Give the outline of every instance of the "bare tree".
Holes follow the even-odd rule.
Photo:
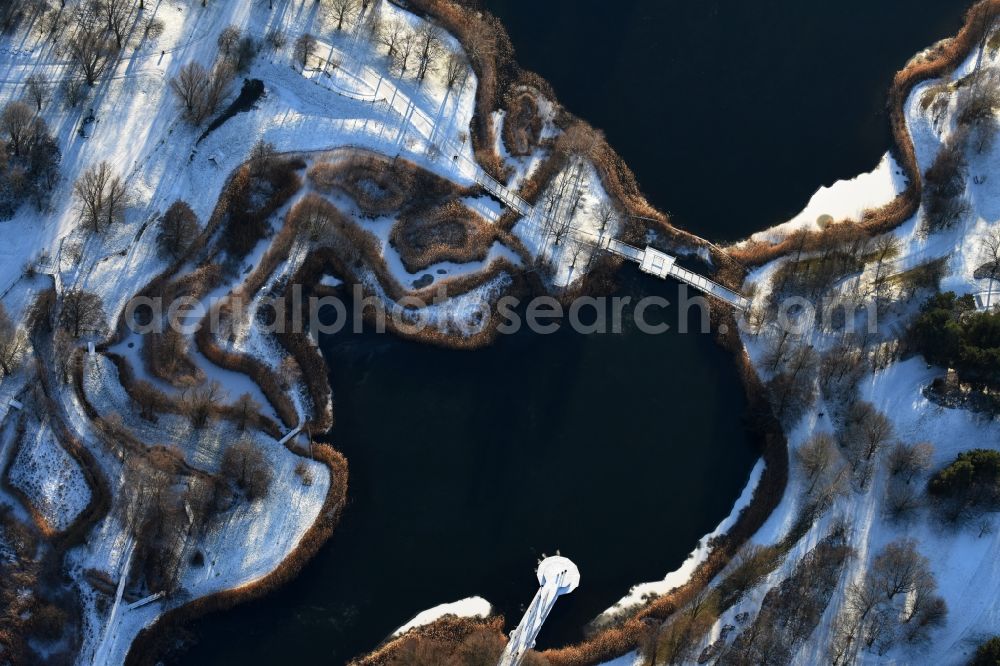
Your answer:
[[[844,434],[848,448],[853,454],[855,464],[870,461],[878,450],[892,439],[894,430],[892,423],[885,414],[878,411],[870,402],[858,401],[849,408],[845,421],[846,425]]]
[[[78,78],[72,77],[65,80],[61,87],[63,94],[64,103],[70,108],[74,108],[85,98],[86,94],[84,88],[84,82]]]
[[[608,200],[603,200],[597,207],[595,212],[598,222],[598,231],[601,236],[605,234],[611,224],[616,218],[617,213],[614,204]]]
[[[891,600],[898,594],[909,592],[913,589],[918,580],[929,572],[929,564],[928,559],[917,552],[915,540],[906,539],[889,543],[872,562],[870,574],[876,586],[885,596],[886,600]]]
[[[980,238],[980,251],[982,259],[986,262],[981,270],[985,269],[986,276],[989,280],[989,285],[986,306],[987,311],[992,307],[992,299],[993,283],[997,280],[1000,275],[1000,227],[987,230]]]
[[[187,390],[183,397],[183,404],[185,413],[194,429],[203,429],[213,417],[222,398],[223,391],[220,382],[212,381],[205,386]]]
[[[403,78],[406,74],[410,67],[410,63],[416,49],[417,42],[416,35],[411,32],[405,32],[400,37],[396,45],[394,56],[390,59],[391,65],[396,69],[398,77]]]
[[[968,136],[975,144],[977,152],[981,153],[991,145],[999,128],[995,113],[1000,107],[1000,76],[992,68],[975,71],[971,76],[971,82],[959,89],[956,104],[958,108],[956,122],[961,127],[968,131]]]
[[[18,328],[9,317],[2,303],[0,303],[0,377],[11,375],[18,369],[24,353],[27,347],[27,338],[23,331]]]
[[[131,20],[136,16],[134,0],[98,0],[95,5],[98,12],[106,23],[107,31],[114,35],[117,50],[121,50],[124,45],[124,40],[131,24]]]
[[[60,327],[75,338],[79,338],[81,334],[100,332],[106,328],[106,318],[102,299],[95,294],[78,289],[73,289],[63,294],[59,317]]]
[[[265,44],[269,46],[273,51],[277,51],[283,48],[287,43],[287,37],[285,33],[279,29],[272,29],[265,35]]]
[[[36,127],[34,121],[35,113],[26,103],[19,101],[13,101],[6,104],[0,114],[0,130],[9,141],[9,145],[13,148],[15,157],[21,156],[34,136]]]
[[[277,157],[277,151],[274,144],[261,139],[256,142],[251,149],[247,160],[252,178],[262,178],[269,172],[274,165]]]
[[[232,65],[225,61],[220,61],[215,64],[209,77],[204,99],[204,106],[201,116],[205,119],[214,114],[230,92],[232,83],[235,75]]]
[[[70,57],[81,69],[88,85],[93,86],[103,73],[111,54],[111,47],[107,40],[98,30],[90,28],[81,28],[70,41],[68,47]]]
[[[886,494],[886,513],[894,520],[904,520],[913,514],[921,506],[921,495],[915,484],[906,483],[894,478],[889,484]]]
[[[199,227],[197,216],[188,204],[182,200],[175,200],[159,220],[159,230],[157,241],[161,254],[168,256],[173,260],[179,259],[192,244],[198,235]]]
[[[253,397],[250,393],[245,393],[240,395],[235,404],[237,417],[236,424],[238,430],[242,431],[246,430],[251,421],[261,410],[261,405]]]
[[[801,344],[791,348],[783,366],[783,370],[768,382],[768,388],[772,398],[772,405],[776,415],[788,425],[794,424],[815,401],[817,392],[815,384],[818,374],[819,356],[811,346]]]
[[[170,84],[182,106],[189,121],[196,125],[204,119],[202,112],[205,106],[205,98],[209,77],[208,72],[200,63],[192,61],[183,66],[175,77],[171,79]]]
[[[445,76],[447,88],[452,89],[464,83],[468,75],[468,71],[469,65],[468,60],[462,51],[450,53],[446,61]]]
[[[854,582],[849,585],[845,599],[845,605],[849,611],[857,617],[859,624],[865,620],[870,612],[879,604],[883,597],[878,584],[872,577],[866,575],[862,581]]]
[[[824,355],[820,367],[820,385],[825,395],[827,400],[838,399],[847,400],[854,395],[854,390],[866,370],[865,360],[861,350],[846,340],[837,344]]]
[[[317,39],[311,34],[307,33],[303,33],[295,42],[293,50],[293,56],[297,62],[299,62],[302,68],[305,69],[307,65],[308,59],[315,51],[317,47]]]
[[[968,166],[962,142],[949,140],[942,146],[930,168],[924,174],[924,188],[923,195],[924,221],[928,231],[934,232],[949,228],[970,212],[971,207],[965,195],[967,184],[967,170]]]
[[[106,181],[106,186],[104,196],[104,216],[106,227],[124,220],[125,210],[131,202],[131,195],[125,182],[118,173],[112,173],[111,177]]]
[[[232,445],[224,452],[221,467],[222,472],[242,490],[251,502],[265,497],[270,489],[273,476],[269,463],[259,446],[249,439],[242,439]]]
[[[343,29],[345,21],[351,15],[357,12],[359,5],[358,0],[332,0],[330,7],[333,14],[337,21],[336,30],[340,31]]]
[[[787,327],[782,327],[778,335],[769,342],[767,349],[763,358],[763,362],[770,372],[776,372],[785,362],[792,349],[794,349],[793,344],[796,339]]]
[[[52,357],[51,361],[53,369],[59,381],[65,384],[69,384],[72,379],[74,360],[74,353],[76,349],[76,343],[71,334],[61,328],[54,331],[52,338]]]
[[[833,437],[827,433],[819,432],[798,447],[795,452],[796,458],[811,483],[808,492],[811,492],[816,483],[819,479],[839,457],[836,443]]]
[[[387,56],[391,64],[395,62],[397,47],[406,32],[404,28],[398,21],[380,21],[376,23],[374,28],[377,41],[387,48]]]
[[[25,79],[27,96],[36,105],[36,111],[40,112],[50,93],[48,82],[43,75],[35,73],[30,75]]]
[[[435,26],[429,24],[422,27],[417,34],[416,41],[417,41],[418,63],[417,79],[422,82],[425,78],[428,72],[433,70],[436,62],[444,50],[441,30]]]
[[[892,475],[903,477],[907,484],[916,475],[929,469],[932,462],[934,448],[932,444],[925,442],[911,445],[900,442],[895,444],[889,452],[888,461],[889,470]]]
[[[888,300],[890,283],[889,278],[888,262],[899,254],[901,247],[900,241],[892,234],[886,234],[876,239],[874,243],[873,252],[876,262],[876,270],[873,280],[873,296],[880,307]]]
[[[147,421],[156,423],[157,419],[157,412],[166,400],[166,396],[150,383],[143,380],[138,380],[133,384],[130,395],[139,411],[141,418]]]
[[[171,81],[171,87],[174,91],[182,108],[186,120],[194,125],[199,125],[214,113],[228,94],[233,76],[232,66],[227,61],[219,61],[210,72],[198,62],[187,63]]]
[[[221,31],[217,39],[217,44],[221,55],[228,58],[235,49],[242,36],[240,29],[237,26],[229,25]]]
[[[95,233],[100,231],[104,219],[105,193],[108,183],[113,176],[110,167],[106,162],[102,162],[86,170],[74,184],[74,191],[79,201],[84,223],[92,228]]]

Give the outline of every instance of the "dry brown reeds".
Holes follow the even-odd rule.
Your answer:
[[[436,263],[447,261],[458,263],[464,263],[484,260],[497,237],[498,230],[458,201],[453,200],[428,210],[419,210],[403,215],[392,229],[390,241],[398,252],[406,270],[411,273],[416,273]]]
[[[502,134],[502,139],[507,152],[514,156],[529,156],[539,146],[543,127],[543,122],[538,104],[533,91],[522,89],[505,95],[505,113]]]

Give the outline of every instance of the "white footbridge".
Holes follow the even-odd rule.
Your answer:
[[[641,271],[662,279],[671,277],[727,304],[740,311],[747,311],[751,305],[751,301],[735,291],[694,272],[678,265],[674,256],[648,246],[644,250],[615,239],[610,239],[601,244],[603,249],[623,258],[638,264]],[[512,190],[490,176],[476,163],[475,168],[475,180],[503,204],[531,222],[536,219],[536,209]]]
[[[580,573],[575,564],[566,557],[556,556],[544,559],[538,566],[537,575],[540,587],[517,627],[512,633],[509,641],[499,661],[497,666],[519,666],[527,652],[534,647],[538,633],[553,607],[558,597],[573,592],[580,584]]]

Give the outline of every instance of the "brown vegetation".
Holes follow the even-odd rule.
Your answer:
[[[527,89],[506,95],[505,106],[506,113],[503,124],[502,137],[507,151],[511,156],[530,156],[539,145],[543,126],[543,122],[538,104],[533,93]]]
[[[415,628],[404,635],[391,640],[373,653],[352,662],[350,666],[491,666],[497,663],[507,641],[503,631],[504,621],[502,617],[479,619],[446,617],[429,625]],[[539,665],[537,653],[523,663]]]
[[[250,160],[239,168],[228,185],[222,210],[224,231],[222,238],[222,247],[230,258],[241,260],[269,233],[268,219],[301,188],[301,180],[296,172],[306,166],[302,160],[293,157],[285,159],[276,158],[259,161]]]
[[[392,230],[390,242],[396,248],[407,272],[416,273],[436,263],[447,261],[458,263],[464,263],[484,260],[498,235],[496,227],[488,223],[458,201],[452,200],[445,204],[428,210],[415,211],[402,216]]]
[[[373,152],[354,149],[343,155],[338,154],[334,160],[317,162],[308,172],[309,179],[317,189],[326,193],[336,189],[344,192],[352,198],[365,216],[375,217],[391,214],[439,200],[448,196],[459,196],[470,192],[419,167],[415,164],[403,158],[389,158]]]

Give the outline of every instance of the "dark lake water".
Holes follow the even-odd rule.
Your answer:
[[[203,641],[185,659],[208,664],[222,660],[266,664],[288,657],[338,663],[372,647],[421,609],[481,594],[509,617],[518,617],[537,588],[532,569],[540,557],[560,550],[578,563],[585,581],[578,592],[559,601],[540,639],[547,645],[579,638],[582,626],[641,581],[658,579],[680,564],[702,535],[728,514],[758,455],[743,426],[744,395],[729,356],[706,335],[676,333],[680,316],[675,306],[653,316],[672,327],[666,335],[641,334],[627,318],[621,335],[580,335],[566,327],[551,336],[525,332],[499,338],[493,346],[473,353],[449,351],[378,334],[343,334],[321,340],[335,394],[336,424],[330,439],[351,461],[350,503],[333,538],[298,580],[269,598],[198,624]],[[650,293],[676,301],[676,287],[625,269],[621,293],[637,299]],[[690,330],[699,331],[698,308],[689,315]]]
[[[728,514],[757,456],[740,420],[745,402],[731,359],[704,334],[649,336],[629,328],[624,335],[584,336],[565,331],[549,336],[526,333],[501,338],[492,348],[470,353],[441,350],[385,336],[336,336],[322,341],[336,397],[336,425],[329,438],[351,461],[349,505],[333,537],[295,582],[260,601],[199,621],[192,628],[196,643],[176,663],[340,663],[370,649],[421,609],[473,595],[486,597],[513,623],[536,589],[532,571],[539,556],[560,550],[579,563],[582,587],[558,603],[539,640],[542,646],[575,640],[584,624],[639,582],[657,579],[678,566],[700,538]],[[795,213],[819,185],[871,169],[890,143],[882,108],[891,76],[914,52],[957,30],[965,3],[922,0],[820,3],[791,0],[725,3],[702,0],[548,0],[544,2],[486,0],[508,25],[522,64],[548,78],[567,107],[602,129],[634,170],[653,203],[673,213],[680,224],[712,239],[738,238]],[[654,292],[676,301],[676,287],[625,271],[621,291],[635,297]]]
[[[970,0],[842,0],[822,2],[795,0],[485,0],[485,5],[502,19],[514,43],[519,64],[548,78],[564,106],[600,129],[637,175],[642,188],[654,205],[673,214],[676,223],[711,240],[735,240],[798,214],[817,187],[873,169],[891,143],[884,101],[894,73],[916,52],[957,31]]]

